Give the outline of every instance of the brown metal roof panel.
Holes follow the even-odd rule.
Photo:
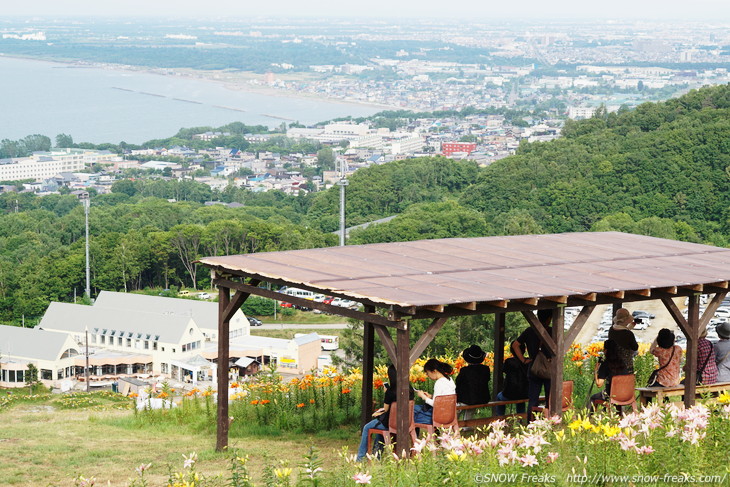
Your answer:
[[[328,274],[321,270],[311,270],[303,269],[289,265],[278,264],[270,262],[255,261],[243,262],[241,264],[230,262],[222,262],[218,259],[204,258],[199,262],[216,267],[220,266],[231,271],[237,271],[249,275],[258,275],[270,278],[289,280],[294,280],[301,283],[317,280],[319,278],[326,277],[332,279],[340,276]]]
[[[375,261],[364,263],[354,259],[347,259],[328,253],[322,253],[318,255],[298,255],[295,261],[291,256],[284,253],[273,252],[261,254],[263,262],[272,263],[287,264],[300,269],[321,270],[327,274],[353,278],[366,278],[375,275],[388,275],[406,272],[414,272],[414,269],[410,269],[387,262]]]

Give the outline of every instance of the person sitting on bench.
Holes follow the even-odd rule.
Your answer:
[[[505,377],[503,390],[498,393],[496,397],[496,401],[510,401],[528,398],[528,383],[527,372],[528,366],[521,361],[517,357],[513,356],[504,361],[503,367],[503,372]],[[495,407],[495,416],[504,416],[506,412],[506,405],[500,405]],[[515,403],[516,413],[524,413],[526,407],[525,403]],[[522,352],[524,357],[525,349],[525,344],[520,344],[514,340],[510,348],[517,346]]]
[[[469,365],[461,369],[455,381],[456,387],[457,401],[462,405],[470,405],[483,404],[489,402],[491,397],[489,386],[489,382],[491,377],[491,372],[489,366],[482,364],[487,354],[477,345],[472,345],[463,351],[462,356]],[[469,410],[464,411],[464,419],[469,419],[473,411]]]
[[[414,417],[416,423],[425,424],[431,424],[433,412],[433,400],[440,395],[447,395],[456,394],[456,388],[454,383],[450,378],[453,368],[448,364],[432,358],[425,363],[423,368],[426,373],[428,378],[435,381],[433,395],[421,390],[416,391],[420,398],[424,400],[425,405],[416,405],[414,409]]]

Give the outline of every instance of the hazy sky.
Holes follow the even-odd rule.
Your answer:
[[[241,18],[263,15],[272,16],[396,17],[401,18],[438,17],[481,19],[498,18],[529,19],[541,18],[644,19],[711,20],[717,22],[730,22],[730,0],[520,0],[516,1],[494,0],[451,0],[447,2],[432,0],[364,0],[355,1],[337,0],[151,0],[28,0],[22,1],[2,0],[3,15],[70,16],[135,16],[218,17]]]

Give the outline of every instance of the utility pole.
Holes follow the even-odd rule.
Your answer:
[[[346,163],[343,159],[340,162],[340,179],[337,183],[340,187],[340,246],[345,246],[345,232],[346,234],[345,225],[345,188],[349,183],[346,177]]]
[[[89,359],[88,336],[88,326],[85,329],[85,349],[86,347],[85,356],[85,372],[86,392],[90,392],[89,375]]]
[[[86,295],[89,300],[91,299],[90,290],[90,271],[89,248],[89,218],[90,200],[90,196],[87,194],[82,200],[84,205],[85,211],[85,250],[86,272],[86,290],[85,288]]]

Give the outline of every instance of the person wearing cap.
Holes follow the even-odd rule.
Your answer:
[[[634,373],[633,360],[638,351],[638,344],[632,330],[635,325],[634,319],[630,311],[624,307],[617,310],[613,319],[613,323],[608,333],[608,339],[615,341],[618,348],[618,353],[628,374]]]
[[[714,344],[714,349],[718,373],[717,382],[730,382],[730,322],[722,322],[716,326],[716,331],[720,340]]]
[[[462,356],[469,365],[462,367],[455,381],[456,387],[457,401],[465,405],[484,404],[489,402],[491,397],[490,393],[489,384],[491,373],[489,366],[482,363],[486,357],[486,353],[477,345],[472,345],[463,351]]]

